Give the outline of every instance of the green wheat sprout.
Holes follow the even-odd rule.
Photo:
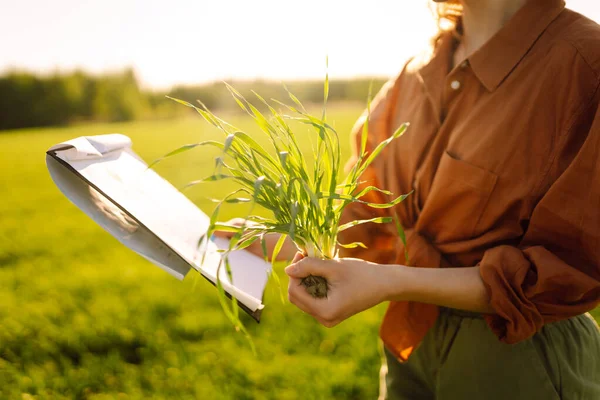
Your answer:
[[[274,232],[281,235],[274,248],[271,259],[274,263],[285,241],[289,237],[300,252],[309,257],[332,259],[337,257],[339,247],[350,248],[365,247],[364,243],[338,243],[338,233],[355,226],[367,223],[395,223],[401,240],[405,242],[404,232],[396,217],[378,217],[339,224],[344,208],[352,203],[360,203],[373,208],[392,208],[404,200],[409,194],[400,195],[383,204],[369,202],[362,199],[369,192],[376,191],[389,196],[396,196],[385,189],[369,186],[361,188],[361,176],[383,150],[406,131],[408,124],[403,124],[389,137],[380,143],[371,151],[367,151],[367,143],[370,113],[370,99],[355,165],[344,175],[338,132],[325,120],[330,79],[326,75],[324,86],[324,103],[321,118],[311,115],[297,98],[285,88],[293,104],[289,105],[277,100],[270,100],[289,114],[281,113],[257,93],[251,92],[268,112],[263,113],[248,101],[232,86],[225,84],[240,108],[251,116],[262,133],[268,137],[270,146],[262,146],[253,137],[213,114],[202,102],[198,101],[200,107],[178,99],[171,99],[195,110],[210,124],[223,133],[224,141],[211,140],[185,145],[169,153],[152,163],[149,168],[162,160],[200,146],[211,146],[220,150],[213,174],[187,185],[225,180],[234,180],[239,187],[219,201],[210,217],[209,228],[202,241],[218,230],[233,233],[228,250],[224,252],[224,261],[219,267],[225,266],[230,282],[232,277],[227,254],[232,251],[243,249],[257,241],[261,242],[264,256],[267,261],[265,236]],[[241,225],[218,222],[219,212],[225,204],[250,203],[250,211]],[[289,126],[291,121],[308,125],[314,133],[312,160],[308,161],[298,145],[299,138]],[[229,303],[221,282],[217,279],[220,301],[225,313],[237,329],[247,333],[239,318],[237,302],[234,296]],[[309,276],[302,282],[314,297],[325,297],[328,291],[325,278]],[[253,215],[255,205],[268,210],[269,217]]]

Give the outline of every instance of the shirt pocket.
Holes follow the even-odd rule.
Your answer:
[[[453,157],[446,151],[442,156],[438,168],[417,223],[418,230],[427,234],[433,242],[439,244],[467,240],[483,232],[477,232],[477,226],[487,205],[498,178],[496,174],[462,160]]]

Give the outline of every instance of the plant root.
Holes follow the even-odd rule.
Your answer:
[[[326,279],[322,277],[318,276],[309,275],[301,280],[301,284],[305,287],[307,292],[314,298],[326,298],[328,290],[328,283]]]

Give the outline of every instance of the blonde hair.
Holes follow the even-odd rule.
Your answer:
[[[449,0],[443,3],[435,3],[432,1],[430,1],[430,7],[432,10],[436,19],[438,27],[440,32],[451,30],[455,28],[457,23],[462,15],[463,10],[459,0]]]

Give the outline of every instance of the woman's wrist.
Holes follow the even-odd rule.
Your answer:
[[[381,265],[382,269],[381,277],[382,297],[382,301],[402,301],[409,300],[412,282],[410,269],[414,269],[403,265]]]

